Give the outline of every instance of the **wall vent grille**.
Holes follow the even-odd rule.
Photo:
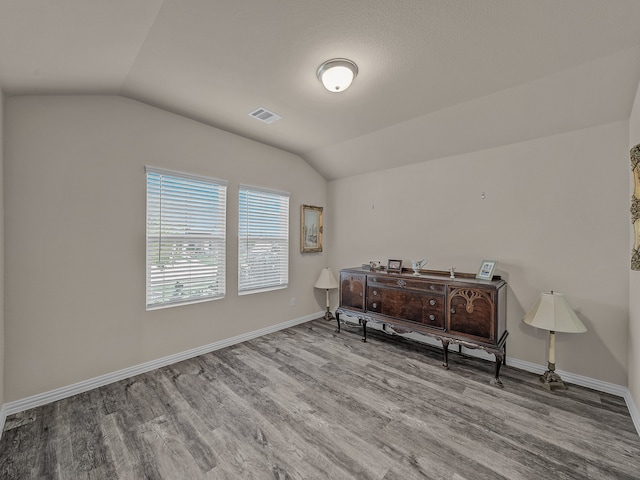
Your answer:
[[[263,107],[261,107],[248,114],[251,116],[265,123],[270,124],[275,122],[281,119],[282,117],[270,111]]]

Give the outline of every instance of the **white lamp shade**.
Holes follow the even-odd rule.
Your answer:
[[[523,319],[523,322],[540,329],[556,332],[571,333],[578,333],[587,332],[586,328],[569,305],[563,294],[554,292],[548,293],[542,292],[537,301]]]
[[[324,268],[321,272],[315,285],[315,288],[324,289],[331,289],[338,288],[338,283],[333,274],[329,268]]]

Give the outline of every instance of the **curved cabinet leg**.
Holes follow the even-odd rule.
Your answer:
[[[500,388],[503,388],[503,384],[500,379],[499,376],[500,368],[503,362],[505,356],[501,353],[496,353],[495,356],[495,374],[494,378],[490,381],[491,384]]]
[[[339,312],[336,312],[335,316],[337,323],[337,328],[335,332],[336,333],[340,333],[341,331],[341,327],[340,325],[339,314],[340,316]]]
[[[446,339],[442,339],[443,350],[444,358],[443,363],[443,367],[448,370],[449,369],[448,364],[448,347],[450,342]]]
[[[361,323],[363,327],[363,336],[362,341],[365,342],[367,341],[367,329],[366,331],[367,324],[367,320],[361,320]]]

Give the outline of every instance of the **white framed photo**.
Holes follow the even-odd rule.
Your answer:
[[[497,261],[489,260],[483,260],[479,270],[476,276],[476,279],[485,280],[491,280],[496,266]]]

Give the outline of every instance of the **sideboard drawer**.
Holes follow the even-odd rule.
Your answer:
[[[444,329],[446,323],[445,306],[445,299],[444,295],[431,294],[427,292],[384,287],[376,284],[367,286],[367,311],[395,318],[400,318],[423,325],[440,329]]]
[[[417,290],[439,294],[444,294],[447,286],[444,284],[436,283],[427,279],[412,278],[405,276],[401,277],[397,276],[370,276],[368,279],[369,284],[375,285],[376,284],[382,287],[393,287],[397,288]]]

